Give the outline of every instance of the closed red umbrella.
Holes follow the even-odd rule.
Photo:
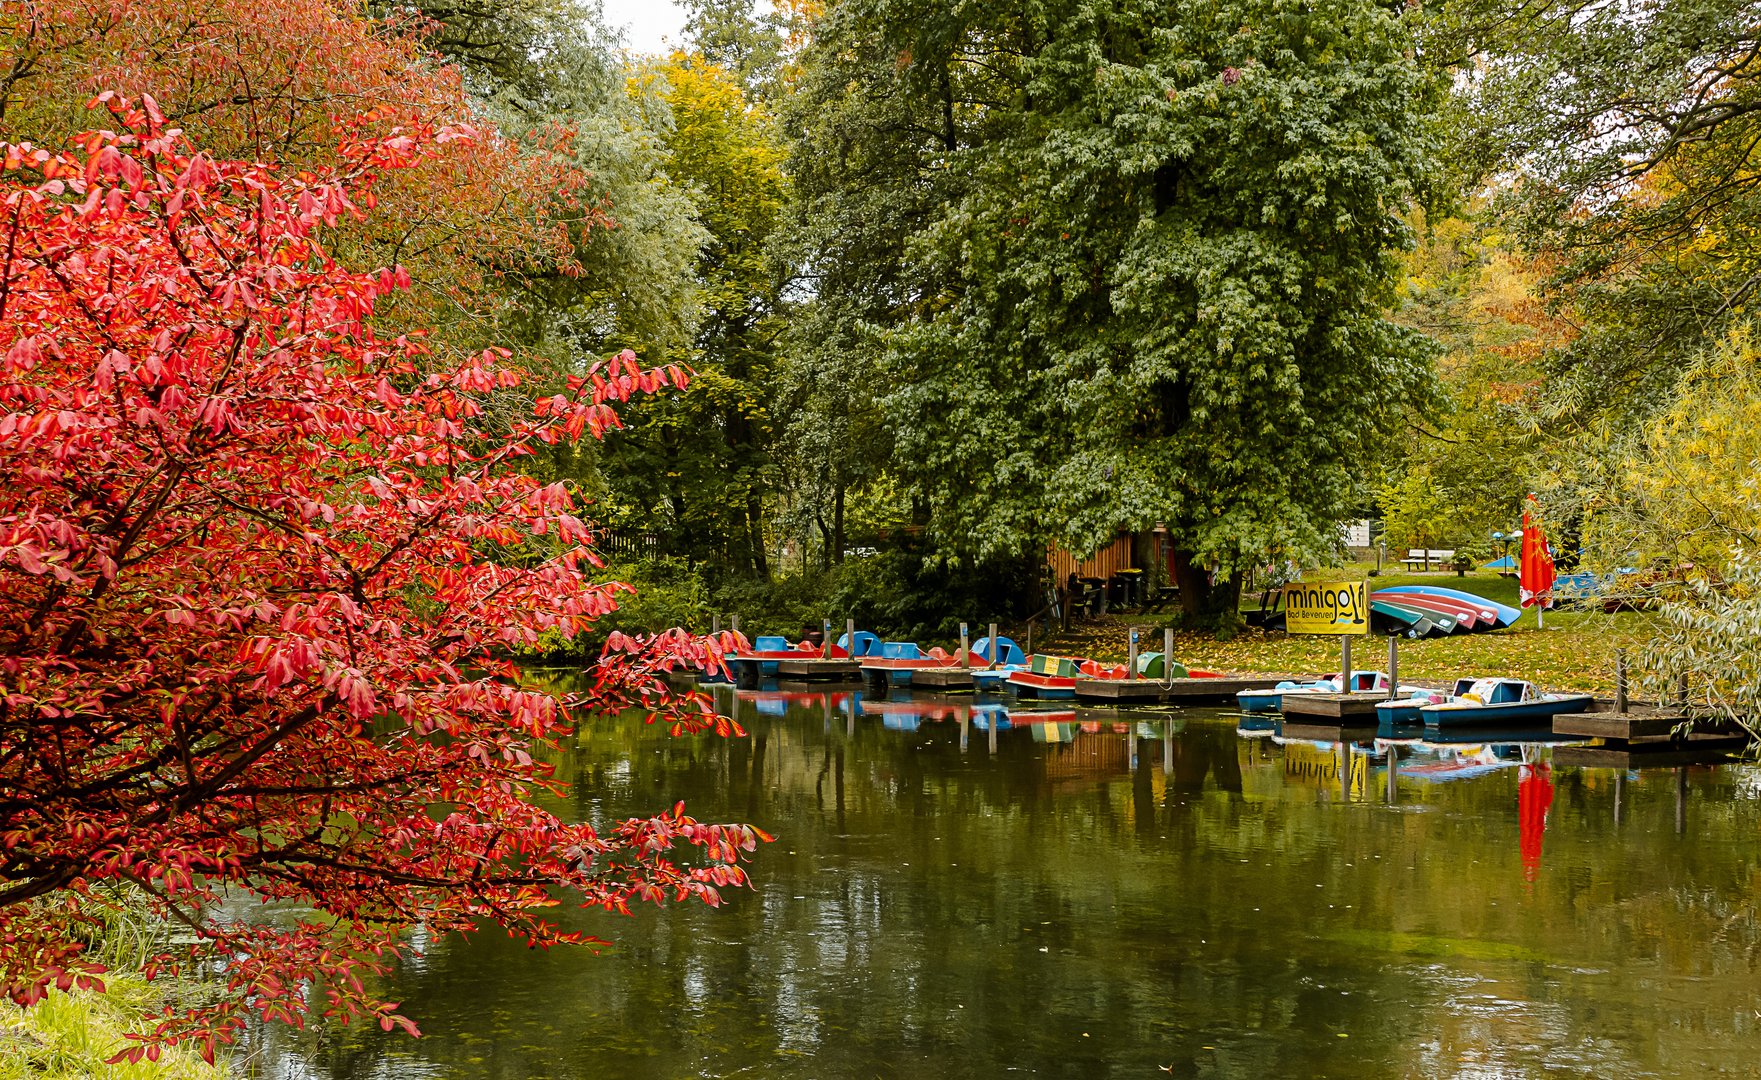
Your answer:
[[[1544,626],[1543,611],[1552,605],[1552,593],[1555,577],[1553,558],[1542,528],[1539,523],[1535,497],[1531,493],[1525,506],[1520,551],[1519,589],[1522,607],[1537,606],[1537,625]]]

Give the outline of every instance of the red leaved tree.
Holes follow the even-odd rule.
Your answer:
[[[470,133],[423,126],[344,142],[337,168],[320,175],[214,160],[194,151],[151,102],[102,96],[120,131],[84,134],[67,156],[0,143],[0,761],[0,989],[20,1003],[99,975],[77,941],[120,882],[193,931],[194,944],[155,962],[161,972],[214,961],[229,992],[214,1006],[166,1014],[121,1057],[153,1056],[169,1041],[228,1041],[249,1010],[297,1023],[317,985],[324,1011],[414,1028],[362,987],[413,923],[455,931],[486,917],[541,944],[575,940],[541,918],[561,889],[611,910],[635,900],[718,900],[718,887],[745,881],[738,861],[762,836],[746,826],[697,823],[680,808],[603,831],[558,820],[529,798],[551,781],[532,752],[568,733],[574,717],[638,706],[685,730],[728,729],[700,697],[668,698],[657,674],[674,666],[719,664],[719,645],[675,633],[644,644],[615,636],[590,691],[565,700],[521,686],[502,655],[552,629],[576,634],[614,607],[621,584],[593,583],[592,535],[568,490],[539,484],[516,469],[537,444],[615,428],[614,402],[686,383],[678,369],[642,371],[627,353],[534,404],[508,428],[522,378],[493,353],[438,371],[415,334],[384,341],[369,325],[376,301],[408,283],[398,268],[359,274],[336,265],[320,242],[330,225],[371,209],[374,180]],[[293,928],[223,920],[214,911],[222,896],[296,902],[314,912]]]

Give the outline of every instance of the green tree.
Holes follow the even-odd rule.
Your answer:
[[[879,340],[883,406],[895,441],[890,466],[906,478],[932,536],[948,550],[980,556],[1032,552],[1049,540],[1088,550],[1121,528],[1168,524],[1187,613],[1206,618],[1234,609],[1239,570],[1276,553],[1310,557],[1331,549],[1336,526],[1359,496],[1356,474],[1408,402],[1428,389],[1428,346],[1421,335],[1383,317],[1409,230],[1400,215],[1422,184],[1431,138],[1419,118],[1434,93],[1399,14],[1360,0],[1180,0],[1176,2],[1041,2],[1017,8],[948,7],[919,0],[856,0],[832,6],[818,25],[795,111],[803,138],[803,212],[821,220],[807,265],[826,268],[820,291],[844,311],[829,316],[852,341]]]
[[[747,97],[733,73],[696,55],[678,53],[641,71],[631,82],[636,100],[658,102],[669,114],[670,126],[661,142],[669,180],[691,195],[695,216],[708,237],[693,265],[700,316],[693,339],[677,354],[698,372],[687,392],[636,410],[633,430],[604,460],[607,479],[619,499],[642,517],[660,522],[667,551],[742,574],[768,575],[766,512],[773,477],[772,450],[778,342],[786,321],[783,268],[774,255],[773,238],[784,213],[788,190],[782,168],[786,148],[767,109]]]

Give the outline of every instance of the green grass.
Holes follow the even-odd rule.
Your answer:
[[[127,1046],[123,1033],[141,1026],[143,1016],[155,1010],[160,1001],[156,989],[137,977],[111,974],[105,977],[107,992],[76,991],[54,994],[27,1010],[0,999],[0,1080],[209,1080],[221,1080],[225,1069],[204,1063],[193,1048],[178,1047],[154,1063],[107,1065],[104,1060]]]

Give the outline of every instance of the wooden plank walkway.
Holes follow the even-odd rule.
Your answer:
[[[1375,704],[1388,699],[1386,692],[1367,693],[1335,694],[1331,693],[1287,694],[1282,699],[1282,711],[1286,717],[1300,716],[1306,719],[1314,717],[1336,720],[1344,718],[1375,718]]]
[[[777,676],[778,680],[848,684],[859,684],[862,680],[862,672],[858,662],[853,659],[830,659],[809,658],[805,659],[788,659],[778,661]]]
[[[921,669],[912,672],[911,688],[942,692],[973,689],[974,682],[970,669],[956,667]]]
[[[1259,676],[1254,677],[1196,678],[1180,678],[1165,680],[1153,678],[1132,680],[1079,678],[1074,682],[1077,701],[1192,704],[1215,703],[1232,703],[1240,690],[1272,688],[1289,676]]]
[[[1677,734],[1683,727],[1695,724],[1685,713],[1643,707],[1618,713],[1611,709],[1556,716],[1552,727],[1555,734],[1601,740],[1601,745],[1561,747],[1554,751],[1554,764],[1593,768],[1668,767],[1717,762],[1748,744],[1748,734],[1740,729],[1721,724],[1699,725],[1698,730]]]

